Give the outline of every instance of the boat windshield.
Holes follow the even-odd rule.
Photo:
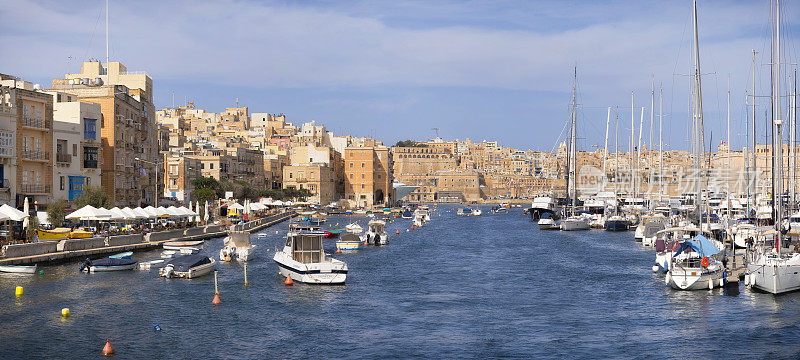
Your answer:
[[[312,235],[302,234],[294,237],[293,252],[293,256],[296,261],[303,263],[316,263],[321,262],[323,249],[322,244],[322,236],[318,235]]]

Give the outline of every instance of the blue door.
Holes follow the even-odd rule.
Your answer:
[[[85,181],[85,177],[81,176],[69,176],[69,200],[71,201],[78,197],[83,193],[83,189]]]

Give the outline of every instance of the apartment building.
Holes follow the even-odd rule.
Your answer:
[[[166,172],[163,177],[166,180],[163,192],[163,196],[173,198],[180,202],[185,203],[196,200],[191,196],[195,188],[191,182],[202,175],[201,165],[202,161],[196,157],[184,156],[180,154],[166,154],[164,159]]]
[[[393,200],[389,148],[382,146],[358,147],[351,147],[345,148],[344,164],[345,182],[345,198],[355,205],[366,207],[391,204]]]
[[[97,156],[101,156],[101,185],[106,191],[114,206],[143,206],[155,204],[156,195],[155,190],[163,164],[159,162],[158,129],[155,118],[155,111],[152,101],[152,80],[145,72],[129,72],[121,63],[113,62],[107,65],[96,61],[88,61],[83,63],[80,74],[67,74],[65,79],[53,79],[53,90],[78,96],[78,101],[100,104],[102,116],[100,120],[101,150]]]
[[[53,177],[53,198],[73,201],[82,194],[85,186],[92,185],[99,186],[101,182],[100,166],[98,162],[100,156],[101,141],[99,128],[102,115],[101,106],[96,103],[77,102],[77,96],[58,92],[48,92],[54,97],[53,112],[53,121],[54,140],[52,149],[55,156],[55,163]]]
[[[17,121],[16,92],[15,87],[0,85],[0,204],[8,204],[15,207],[16,181],[16,135]],[[6,79],[11,79],[8,75],[0,74],[0,84]]]

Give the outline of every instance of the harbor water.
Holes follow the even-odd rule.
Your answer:
[[[387,226],[391,243],[384,247],[363,247],[355,254],[332,254],[349,265],[346,286],[285,285],[271,256],[283,245],[288,221],[260,231],[265,236],[252,238],[260,254],[247,267],[249,286],[245,287],[242,265],[219,262],[217,267],[222,304],[213,306],[214,276],[191,280],[158,278],[156,270],[84,274],[78,272],[79,262],[43,268],[43,276],[0,275],[0,359],[32,358],[98,358],[106,339],[110,339],[118,358],[391,358],[641,358],[672,359],[695,358],[799,358],[800,350],[800,292],[777,296],[755,293],[744,287],[706,291],[675,291],[664,284],[664,275],[651,273],[655,253],[634,241],[633,232],[615,233],[598,230],[579,232],[543,232],[516,208],[505,214],[484,214],[477,217],[456,217],[454,207],[440,205],[427,226],[409,231],[411,220],[396,219]],[[365,227],[367,217],[330,216],[326,225],[341,228],[353,220]],[[207,240],[206,251],[217,259],[222,239]],[[159,251],[134,254],[138,260],[158,258]],[[70,318],[61,319],[61,308],[70,308]],[[22,297],[14,297],[15,286],[24,286]],[[325,240],[330,253],[336,249],[333,240]]]

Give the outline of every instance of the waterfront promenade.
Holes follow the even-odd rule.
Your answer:
[[[294,211],[287,211],[237,225],[224,225],[214,224],[196,227],[141,234],[137,234],[62,240],[10,245],[3,246],[0,255],[0,265],[19,265],[38,264],[45,265],[68,261],[81,260],[87,257],[129,251],[140,251],[160,247],[164,242],[175,241],[201,240],[224,236],[231,226],[235,226],[237,230],[248,231],[257,231],[288,219],[294,215]]]

